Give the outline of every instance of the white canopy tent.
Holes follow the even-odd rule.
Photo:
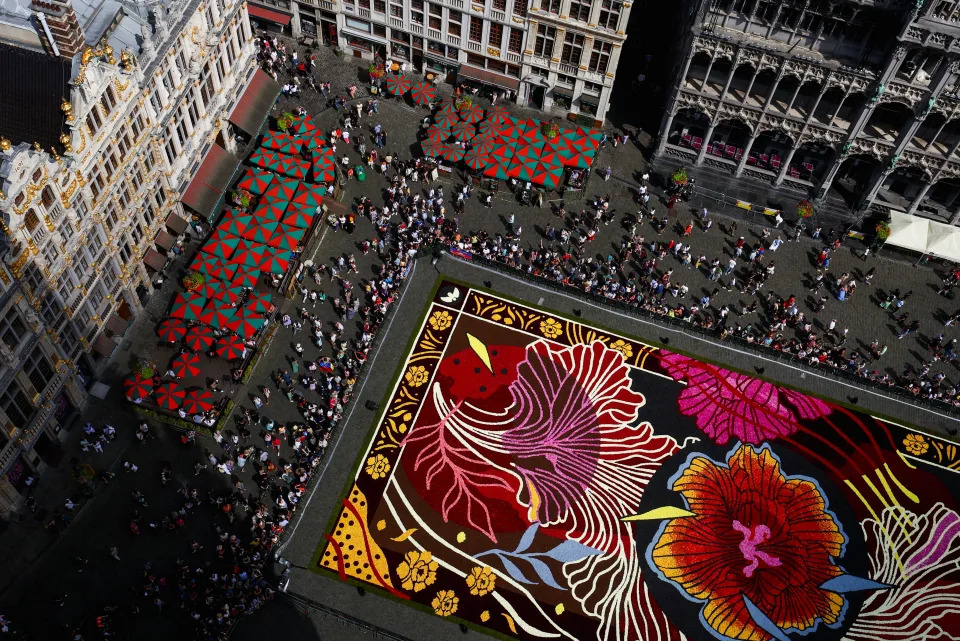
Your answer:
[[[928,219],[893,210],[891,211],[890,234],[884,243],[953,261],[960,262],[960,228]]]

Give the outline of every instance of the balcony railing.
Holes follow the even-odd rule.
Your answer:
[[[357,11],[357,15],[361,17],[361,18],[365,18],[369,19],[371,17],[371,13],[370,9],[360,8]]]
[[[508,62],[519,63],[521,62],[521,55],[513,53],[507,52],[503,55]]]
[[[490,13],[491,18],[499,22],[506,22],[506,15],[504,11],[496,10],[491,8]]]
[[[461,38],[453,35],[447,35],[447,43],[453,47],[460,48]]]
[[[412,34],[423,36],[423,26],[419,24],[410,22],[408,29]]]
[[[474,52],[482,52],[482,45],[483,44],[471,41],[467,41],[467,49]]]
[[[427,33],[428,37],[436,41],[442,41],[443,36],[441,31],[436,29],[428,28]]]
[[[390,19],[390,24],[392,28],[397,29],[403,29],[403,19],[391,16]]]

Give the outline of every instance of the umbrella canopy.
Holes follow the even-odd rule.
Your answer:
[[[471,124],[467,122],[458,122],[452,126],[452,132],[455,139],[459,141],[468,141],[472,139],[476,133],[475,127]]]
[[[322,197],[326,192],[326,187],[321,187],[309,185],[301,182],[301,186],[290,203],[302,209],[314,209],[322,204]]]
[[[294,120],[294,124],[288,129],[288,131],[298,135],[309,135],[318,129],[317,128],[314,123],[310,115],[305,116]]]
[[[432,84],[422,80],[421,82],[414,84],[411,89],[411,96],[414,102],[419,105],[428,104],[436,98],[436,87]]]
[[[300,150],[301,141],[286,133],[269,131],[265,134],[260,147],[286,154],[297,154]]]
[[[545,147],[545,143],[541,141],[537,143],[519,146],[515,148],[513,160],[517,162],[533,161],[538,160],[543,155]]]
[[[228,259],[238,247],[241,241],[239,236],[229,235],[221,235],[215,239],[211,238],[205,242],[200,251],[211,256]]]
[[[448,115],[438,116],[434,121],[436,126],[447,128],[452,128],[461,121],[460,120],[456,113],[446,114]]]
[[[277,273],[283,272],[290,266],[290,252],[279,252],[276,254],[271,254],[267,255],[259,266],[262,271],[266,272]]]
[[[547,162],[547,158],[542,158],[534,165],[531,181],[549,189],[555,189],[559,187],[563,176],[563,165],[558,162]]]
[[[232,287],[228,287],[221,282],[222,289],[207,298],[218,303],[223,303],[232,305],[238,302],[241,296],[243,290],[240,288]]]
[[[455,106],[449,103],[445,103],[441,108],[438,108],[434,116],[437,121],[447,116],[451,116],[458,117],[458,112]]]
[[[508,126],[503,119],[497,120],[491,120],[488,115],[488,119],[480,122],[477,126],[479,131],[482,133],[492,132],[498,135],[505,130]]]
[[[169,317],[187,320],[197,320],[207,301],[204,297],[191,293],[177,292],[174,298]]]
[[[218,231],[226,233],[230,235],[241,236],[248,226],[254,220],[249,216],[242,216],[232,218],[222,221],[218,227]],[[249,223],[244,222],[245,219],[249,219]]]
[[[208,390],[196,388],[187,392],[182,405],[183,409],[189,414],[198,414],[213,408],[213,394]]]
[[[519,143],[527,145],[545,142],[547,140],[539,126],[525,128],[518,137]]]
[[[452,133],[450,128],[434,125],[427,129],[425,135],[425,140],[431,142],[442,142],[448,139]]]
[[[254,219],[259,223],[281,220],[284,216],[285,211],[285,207],[275,203],[263,203],[257,207],[253,214]]]
[[[177,378],[194,377],[200,374],[200,369],[198,366],[200,359],[199,355],[188,352],[180,354],[173,359],[170,367],[174,374]]]
[[[231,287],[251,288],[255,286],[261,274],[261,270],[258,268],[245,268],[241,272],[239,269],[237,273],[231,281]]]
[[[390,95],[396,96],[400,96],[408,92],[411,88],[412,84],[409,78],[402,74],[387,74],[385,81],[387,90]]]
[[[160,322],[157,328],[157,333],[160,338],[166,342],[172,343],[181,339],[186,335],[187,329],[186,323],[183,320],[175,318],[167,318]]]
[[[281,156],[276,153],[269,153],[258,150],[249,157],[248,162],[253,165],[266,169],[277,171],[279,171],[281,166]]]
[[[463,159],[466,153],[465,148],[458,145],[445,145],[440,151],[440,155],[445,159],[451,162],[455,162]]]
[[[493,105],[487,109],[486,113],[488,120],[492,119],[495,116],[503,118],[509,116],[509,111],[505,104],[501,103]]]
[[[266,191],[274,180],[276,176],[272,172],[266,171],[252,167],[248,167],[240,181],[237,183],[237,187],[255,194],[260,195]]]
[[[537,164],[537,159],[527,160],[520,160],[515,157],[511,163],[507,168],[506,173],[508,177],[523,181],[531,181],[534,174],[534,169]]]
[[[222,329],[236,317],[237,308],[221,303],[219,304],[205,307],[199,319],[203,323],[217,329]]]
[[[228,260],[207,255],[198,265],[196,262],[190,268],[205,275],[210,278],[214,278],[223,281],[227,281],[231,279],[236,270],[236,268],[232,261],[236,255],[236,251],[233,256]]]
[[[246,349],[243,341],[240,337],[230,333],[229,335],[219,338],[216,343],[215,351],[217,355],[224,359],[229,361],[235,359],[242,358],[245,354]]]
[[[271,306],[272,294],[252,293],[243,308],[245,312],[258,313],[268,313]]]
[[[464,164],[468,167],[475,170],[481,170],[486,168],[493,164],[495,161],[491,156],[479,153],[475,151],[468,152],[464,158]]]
[[[310,227],[313,219],[313,214],[308,211],[298,209],[287,213],[281,222],[286,225],[298,228],[307,229]]]
[[[295,250],[305,236],[307,230],[299,227],[294,227],[284,224],[279,228],[269,240],[268,244],[272,247],[278,250]]]
[[[292,200],[301,184],[299,181],[292,179],[278,179],[271,184],[264,194],[266,196],[274,197],[279,201],[288,201]]]
[[[497,161],[494,164],[488,167],[483,171],[483,175],[488,177],[500,179],[506,179],[510,177],[507,174],[506,167],[501,162]]]
[[[255,314],[238,315],[225,327],[244,338],[249,338],[253,336],[259,328],[265,324],[265,318]]]
[[[231,260],[231,262],[245,268],[257,268],[263,262],[267,252],[267,248],[262,245],[239,250]]]
[[[214,339],[214,333],[212,329],[205,325],[193,325],[187,332],[184,342],[188,349],[195,351],[206,351],[212,346]]]
[[[472,141],[472,151],[485,155],[489,155],[498,145],[493,139],[486,137],[475,137]]]
[[[321,130],[317,130],[302,138],[302,144],[301,148],[304,150],[313,150],[324,147],[326,144],[326,137]]]
[[[125,395],[128,400],[137,400],[147,398],[152,391],[154,386],[152,378],[144,378],[138,373],[127,378],[124,382]]]
[[[459,116],[462,121],[469,123],[477,123],[484,119],[484,110],[477,105],[473,105],[468,109],[459,111]]]
[[[433,157],[438,156],[443,148],[447,145],[443,143],[435,143],[426,141],[422,141],[421,145],[424,155],[428,157]]]
[[[500,144],[493,149],[489,154],[499,163],[505,165],[509,164],[515,152],[515,146],[511,144]]]
[[[179,384],[173,381],[168,381],[157,387],[154,393],[157,404],[160,407],[167,410],[175,410],[179,408],[186,395],[186,393]]]
[[[298,158],[291,156],[284,156],[279,161],[277,169],[278,173],[301,180],[305,180],[310,168],[310,164]]]

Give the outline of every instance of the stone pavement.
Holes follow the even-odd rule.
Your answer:
[[[138,475],[119,475],[109,486],[98,485],[90,502],[81,509],[61,536],[53,535],[29,514],[0,535],[0,546],[17,551],[0,570],[4,590],[0,595],[0,611],[22,624],[38,639],[61,639],[62,626],[108,603],[130,601],[144,562],[152,559],[156,573],[169,573],[174,557],[188,558],[190,542],[196,539],[212,550],[212,524],[224,524],[221,516],[206,507],[188,519],[184,533],[133,536],[126,527],[135,507],[129,493],[134,486],[147,494],[150,504],[144,515],[152,519],[176,506],[174,490],[181,483],[207,490],[229,488],[229,480],[210,471],[194,476],[193,464],[204,459],[203,449],[218,450],[212,439],[186,450],[173,430],[156,428],[157,440],[139,446],[132,435],[137,421],[119,386],[138,350],[155,341],[155,322],[165,311],[176,285],[171,278],[127,332],[131,347],[119,348],[103,380],[114,387],[105,402],[93,400],[79,421],[116,425],[120,438],[91,462],[99,471],[129,459],[141,467]],[[956,308],[936,293],[938,277],[930,268],[912,268],[883,256],[863,262],[844,249],[835,253],[832,272],[878,270],[872,286],[861,285],[855,298],[842,303],[832,299],[818,323],[837,317],[839,328],[850,327],[849,345],[863,347],[877,338],[891,347],[878,366],[895,372],[929,357],[923,343],[941,331],[954,338],[958,330],[942,327],[942,318]],[[326,472],[299,532],[285,553],[293,555],[298,566],[306,563],[331,512],[318,502],[338,500],[373,415],[361,405],[369,398],[378,401],[383,397],[369,390],[357,395],[349,411],[357,417],[337,433],[354,444],[329,453],[321,466]],[[434,617],[379,599],[355,603],[338,592],[344,585],[297,569],[293,587],[325,603],[327,594],[348,612],[353,608],[366,618],[408,623],[424,633],[412,638],[443,638],[456,629]],[[462,230],[502,231],[504,217],[515,211],[526,244],[538,245],[544,225],[559,223],[547,208],[520,207],[503,188],[492,211],[471,200],[459,222]],[[632,143],[615,148],[608,145],[599,154],[596,167],[612,166],[615,177],[608,182],[592,177],[586,198],[609,194],[618,213],[634,212],[631,177],[646,168],[639,148]],[[779,269],[766,288],[784,296],[795,294],[808,305],[802,282],[811,271],[818,242],[808,239],[783,245],[775,255]],[[313,347],[307,334],[281,328],[253,375],[238,405],[250,408],[252,391],[272,385],[270,373],[289,366],[293,344],[302,342],[308,359],[330,351]],[[377,116],[362,118],[361,127],[381,122],[389,134],[389,149],[409,157],[423,111],[385,99]],[[354,234],[326,232],[313,258],[323,265],[344,252],[357,256],[359,273],[346,278],[357,281],[375,276],[374,255],[362,256],[356,245],[375,232],[364,218]],[[79,459],[79,429],[65,443],[69,453],[60,467],[47,472],[35,494],[48,517],[80,488],[69,476],[72,457]],[[693,255],[719,256],[729,251],[733,237],[721,231],[738,219],[738,235],[757,236],[761,227],[722,212],[710,232],[696,231],[691,239]],[[876,305],[875,296],[893,288],[915,292],[904,309],[921,321],[921,331],[898,342],[889,318]],[[322,49],[318,53],[317,80],[330,80],[341,93],[350,82],[362,87],[363,66]],[[178,619],[171,604],[160,616],[152,609],[136,621],[136,639],[176,639]],[[325,131],[332,127],[338,114],[310,91],[299,99],[281,98],[277,112],[303,104]],[[347,202],[363,194],[381,203],[385,180],[372,171],[365,182],[347,184]],[[662,266],[676,268],[674,280],[686,281],[696,299],[713,286],[703,273],[684,270],[669,257]],[[638,319],[602,317],[603,324],[657,341],[662,333]],[[590,248],[602,259],[617,248],[623,229],[614,222],[602,230]],[[277,395],[261,413],[281,423],[298,420],[296,409]],[[533,295],[530,286],[493,273],[486,279],[515,296]],[[436,278],[428,261],[420,261],[412,281],[426,287]],[[715,358],[750,371],[755,356],[722,354]],[[162,487],[158,470],[166,460],[174,466],[174,482]],[[901,420],[927,424],[923,411],[908,407]],[[548,304],[565,311],[575,303],[547,292]],[[721,291],[715,304],[748,302],[746,297]],[[686,224],[691,214],[682,205],[671,215],[674,222]],[[378,363],[375,370],[387,386],[394,368]],[[799,386],[817,385],[798,370],[791,370]],[[315,308],[328,321],[335,319],[329,304]],[[111,545],[119,546],[122,563],[115,562],[107,553]],[[692,345],[688,351],[709,356],[710,345]],[[83,570],[72,561],[79,554],[91,562]],[[272,606],[261,615],[282,626],[283,614],[271,619]],[[53,598],[68,593],[64,607],[52,607]],[[770,368],[764,376],[779,381],[777,368]],[[444,182],[448,194],[459,182],[454,178]],[[325,277],[321,288],[332,294],[334,288]],[[649,240],[657,233],[647,224],[643,230]],[[240,478],[253,488],[248,469]],[[958,371],[950,366],[946,375],[956,380]],[[568,200],[568,209],[588,206]],[[237,638],[246,638],[241,624]],[[661,239],[675,237],[666,231]]]

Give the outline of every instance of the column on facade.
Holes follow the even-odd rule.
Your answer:
[[[701,92],[705,90],[711,73],[713,65],[715,61],[715,55],[711,53],[711,56],[701,88]]]
[[[801,143],[798,139],[794,144],[789,151],[784,159],[777,177],[774,184],[778,186],[782,184],[788,173],[793,158]]]
[[[926,182],[918,193],[914,198],[907,209],[907,214],[913,214],[917,209],[937,179],[937,175],[935,174]]]
[[[886,167],[882,167],[876,174],[876,176],[869,189],[863,196],[859,209],[866,209],[870,207],[883,185],[896,168],[894,164],[890,163]]]
[[[215,29],[217,24],[221,22],[222,12],[221,8],[216,0],[207,0],[208,3],[211,9],[211,14],[214,24],[208,25],[209,29]]]
[[[770,106],[778,89],[780,83],[783,78],[784,74],[784,67],[785,61],[781,63],[781,67],[774,82],[771,90],[763,106],[763,110],[766,111]]]
[[[739,177],[742,173],[744,169],[753,145],[759,134],[759,132],[755,130],[751,134],[749,139],[744,149],[735,171],[735,176]]]
[[[675,115],[672,110],[666,113],[664,122],[660,129],[661,134],[655,154],[658,157],[664,150],[669,138],[670,132]]]
[[[760,71],[759,66],[755,66],[754,70],[746,91],[744,101],[746,103],[749,101],[753,86],[758,75]]]
[[[696,164],[698,166],[703,164],[707,149],[712,139],[716,124],[712,121],[707,129],[703,144],[697,155]]]
[[[168,126],[167,136],[172,144],[178,156],[182,155],[184,151],[183,145],[180,143],[178,134],[175,130],[171,130]]]
[[[175,86],[174,88],[178,90],[183,82],[183,77],[181,72],[177,65],[173,60],[174,56],[168,56],[169,60],[168,59],[169,70]],[[179,46],[175,44],[171,46],[173,47]]]
[[[829,75],[824,80],[820,91],[805,121],[808,125],[812,120],[825,94],[829,88]]]
[[[847,133],[847,140],[851,140],[858,137],[874,112],[877,104],[879,104],[879,96],[874,96],[864,105],[855,121],[851,125]],[[902,46],[898,46],[887,62],[883,72],[877,80],[877,88],[888,84],[898,69],[906,53],[906,49]]]
[[[843,106],[850,94],[852,89],[852,84],[848,85],[842,97],[833,113],[828,120],[827,125],[831,127],[834,125],[834,122]]]
[[[945,128],[949,121],[946,117],[943,122],[938,129],[936,133],[932,136],[930,140],[924,148],[924,151],[929,151],[941,134]]]
[[[731,67],[728,76],[721,93],[721,99],[725,98],[728,92],[738,65],[741,49],[738,47],[731,61]]]
[[[785,114],[789,115],[794,105],[797,98],[802,87],[805,82],[806,76],[799,80],[798,84],[788,104],[786,109]]]
[[[237,15],[241,16],[242,35],[245,42],[250,42],[253,38],[252,30],[250,25],[249,14],[247,11],[242,11]]]

